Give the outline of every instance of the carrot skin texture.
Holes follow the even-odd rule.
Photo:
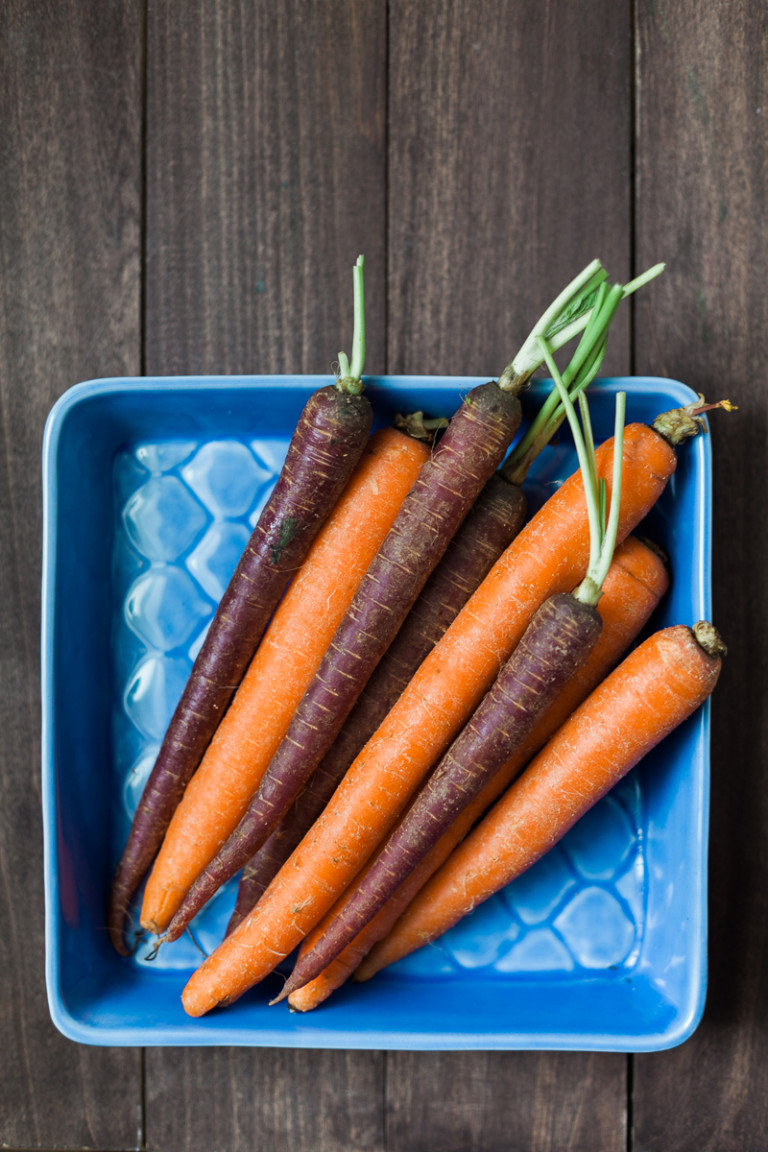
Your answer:
[[[135,814],[130,833],[113,882],[108,921],[111,942],[122,955],[130,952],[123,935],[130,901],[160,845],[168,823],[217,726],[290,577],[306,555],[306,551],[346,483],[368,440],[373,412],[366,397],[349,395],[332,385],[313,392],[299,418],[281,474],[253,532],[220,603],[169,726]]]
[[[190,979],[181,998],[190,1015],[201,1015],[223,1000],[235,998],[262,979],[301,942],[360,871],[392,827],[438,756],[448,747],[514,647],[534,609],[555,591],[570,591],[584,575],[588,560],[588,532],[583,486],[577,472],[558,489],[512,543],[422,665],[373,738],[353,763],[327,807],[239,928],[218,947]],[[625,427],[619,540],[623,539],[642,519],[662,493],[677,464],[674,451],[659,434],[644,425],[632,424]],[[610,496],[613,444],[610,440],[596,450],[598,470]]]
[[[571,713],[608,674],[647,622],[669,585],[669,572],[658,552],[631,536],[617,550],[603,586],[603,594],[598,605],[603,624],[601,635],[586,662],[571,679],[518,750],[485,786],[480,794],[463,812],[371,921],[319,976],[289,996],[289,1006],[298,1011],[310,1011],[324,1001],[356,971],[373,947],[387,936],[410,903],[488,808],[494,803],[529,761],[554,734]],[[301,945],[301,952],[308,950],[356,889],[357,879]]]
[[[339,735],[276,830],[244,867],[234,910],[226,932],[230,933],[258,901],[263,892],[328,803],[351,763],[371,737],[420,665],[498,558],[521,529],[525,519],[526,500],[522,490],[496,473],[486,484],[409,613],[400,630],[362,692]]]
[[[146,884],[140,920],[142,928],[157,933],[167,925],[186,892],[236,826],[290,722],[291,717],[365,571],[395,517],[399,507],[429,455],[428,446],[391,427],[375,431],[342,494],[315,539],[274,614],[226,714],[213,737],[172,818]]]
[[[687,626],[674,626],[656,633],[636,649],[583,703],[492,810],[421,891],[389,936],[371,952],[357,974],[361,980],[443,934],[476,906],[527,870],[564,836],[578,820],[667,735],[692,714],[714,690],[721,668],[721,657],[706,655]]]
[[[400,627],[426,581],[479,494],[501,462],[519,426],[522,412],[518,398],[492,382],[474,388],[465,398],[402,505],[398,517],[371,564],[314,677],[297,708],[289,728],[240,823],[209,866],[195,881],[164,934],[164,941],[177,940],[190,921],[225,881],[237,873],[266,841],[334,741],[365,684]]]
[[[317,977],[363,929],[459,816],[527,738],[536,724],[593,650],[603,625],[597,609],[566,594],[556,594],[541,605],[496,681],[444,757],[405,816],[387,839],[373,864],[351,898],[313,947],[300,956],[283,990],[283,997]]]

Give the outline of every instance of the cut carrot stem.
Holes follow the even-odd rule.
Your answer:
[[[301,942],[363,866],[400,815],[433,764],[458,733],[519,640],[534,610],[552,593],[572,589],[584,575],[589,558],[589,536],[581,477],[576,473],[562,485],[513,542],[422,665],[380,728],[356,759],[322,815],[270,885],[257,906],[190,979],[182,999],[189,1014],[200,1015],[224,999],[238,995],[263,978]],[[618,536],[621,540],[639,523],[663,492],[676,467],[675,449],[653,428],[636,423],[625,428],[622,500]],[[597,448],[597,473],[610,484],[613,444],[609,441]]]
[[[374,949],[357,973],[361,980],[443,934],[471,910],[528,869],[570,830],[572,826],[660,741],[699,708],[713,690],[719,676],[724,649],[714,629],[704,621],[692,628],[676,626],[657,632],[631,654],[581,705],[487,816],[426,885],[385,940]]]
[[[347,979],[370,949],[389,932],[406,907],[485,811],[493,804],[534,754],[544,745],[570,714],[609,672],[644,626],[669,586],[667,565],[657,551],[633,537],[629,537],[617,550],[604,584],[603,594],[598,607],[603,623],[602,632],[590,656],[569,682],[520,748],[488,783],[477,798],[457,819],[366,927],[318,977],[289,996],[289,1005],[296,1010],[307,1011],[317,1006]],[[302,951],[308,950],[353,891],[352,885],[302,945]]]
[[[237,825],[287,729],[293,713],[315,671],[368,566],[429,455],[429,447],[392,428],[377,431],[330,516],[313,543],[305,561],[284,596],[230,706],[172,818],[144,891],[141,926],[155,933],[164,930],[191,885]]]

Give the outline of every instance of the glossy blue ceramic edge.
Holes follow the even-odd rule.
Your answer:
[[[181,1028],[149,1029],[135,1021],[103,1027],[83,1020],[68,1010],[59,971],[61,925],[56,922],[59,885],[56,864],[58,846],[56,756],[52,692],[58,543],[56,517],[58,502],[55,462],[67,414],[84,399],[125,391],[148,392],[197,388],[261,387],[268,383],[301,390],[327,382],[324,376],[257,377],[119,378],[90,381],[75,386],[62,396],[49,414],[43,445],[43,546],[41,654],[44,859],[46,915],[46,981],[52,1020],[63,1034],[78,1042],[103,1045],[216,1045],[277,1046],[439,1050],[462,1049],[555,1049],[645,1052],[676,1046],[692,1034],[702,1015],[706,991],[706,945],[707,839],[709,815],[709,705],[702,710],[703,770],[697,779],[698,822],[695,897],[692,910],[697,918],[698,955],[693,959],[689,1010],[664,1032],[647,1035],[532,1033],[430,1032],[375,1029],[364,1033],[338,1029],[286,1032],[283,1028],[233,1031],[223,1015],[202,1024],[185,1020]],[[706,616],[711,618],[711,453],[707,436],[695,442],[699,458],[695,547],[699,562],[698,597]],[[690,403],[696,395],[685,385],[665,378],[604,379],[602,386],[653,392],[662,387],[675,403]],[[393,384],[427,389],[443,387],[469,388],[486,377],[448,379],[441,377],[382,377],[369,379],[371,391]]]

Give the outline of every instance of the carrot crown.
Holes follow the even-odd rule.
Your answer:
[[[599,287],[607,278],[607,272],[596,258],[576,277],[563,290],[541,316],[517,354],[499,377],[498,383],[501,390],[517,392],[530,378],[543,361],[541,340],[546,340],[554,351],[559,349],[587,326]]]
[[[618,533],[623,457],[623,439],[626,399],[624,391],[617,394],[615,418],[612,485],[610,508],[606,510],[606,488],[604,480],[598,477],[594,441],[587,401],[583,392],[577,393],[581,418],[580,423],[566,385],[556,365],[548,342],[544,339],[542,343],[544,358],[551,373],[573,435],[583,481],[590,532],[590,558],[585,578],[572,595],[585,604],[596,605],[602,593],[602,586],[611,563]]]
[[[357,395],[363,391],[362,375],[365,357],[364,277],[363,279],[364,255],[359,255],[353,270],[354,320],[352,352],[351,364],[346,352],[338,352],[339,370],[336,380],[336,386],[342,391]]]
[[[585,330],[574,354],[562,377],[572,400],[591,383],[599,370],[605,354],[610,326],[620,302],[661,273],[666,265],[657,264],[627,284],[610,287],[604,282],[598,286]],[[567,415],[555,387],[548,396],[528,429],[510,454],[502,469],[505,476],[512,484],[522,484],[532,463],[556,433]]]

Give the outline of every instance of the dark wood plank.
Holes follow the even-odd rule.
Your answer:
[[[48,410],[60,393],[78,380],[139,370],[142,4],[73,0],[39,6],[11,0],[0,8],[0,203],[0,402],[3,420],[0,447],[0,599],[0,860],[2,870],[0,952],[0,1140],[4,1146],[131,1148],[140,1140],[140,1053],[135,1050],[95,1050],[73,1045],[54,1029],[47,1010],[43,969],[42,837],[40,832],[39,649],[38,635],[41,521],[39,464],[42,430]]]
[[[222,1049],[202,1052],[190,1049],[167,1053],[163,1061],[148,1061],[147,1101],[149,1149],[197,1150],[224,1149],[233,1152],[260,1149],[287,1152],[379,1152],[383,1147],[381,1103],[384,1055],[378,1052]]]
[[[511,358],[538,315],[561,287],[591,259],[598,255],[616,280],[628,274],[630,263],[630,164],[629,5],[601,1],[578,7],[567,3],[500,5],[489,0],[421,5],[393,0],[390,32],[389,271],[388,367],[390,372],[498,374]],[[626,372],[628,365],[628,315],[616,319],[603,374]]]
[[[222,5],[208,2],[186,6],[183,21],[167,6],[149,7],[146,366],[148,372],[328,372],[339,348],[349,348],[352,332],[351,268],[359,251],[366,255],[368,371],[384,368],[385,242],[385,6],[380,0],[272,3],[262,0],[256,4]],[[188,1150],[273,1148],[330,1152],[383,1148],[383,1056],[378,1053],[150,1050],[147,1054],[147,1137],[149,1149]]]
[[[394,372],[499,374],[549,300],[592,256],[599,255],[616,279],[628,275],[630,263],[630,167],[629,6],[612,3],[499,5],[490,2],[419,5],[397,1],[390,6],[389,269],[388,369]],[[437,1054],[392,1053],[387,1056],[388,1148],[391,1152],[420,1152],[429,1149],[625,1149],[626,1058],[621,1055],[465,1053]],[[616,322],[605,372],[629,371],[628,314]]]
[[[166,373],[328,372],[340,348],[349,348],[352,336],[352,265],[361,251],[366,256],[367,372],[382,372],[384,341],[384,275],[385,5],[378,0],[337,0],[320,6],[301,0],[220,5],[202,0],[185,8],[184,21],[171,6],[149,9],[146,341],[148,370]]]
[[[768,663],[765,626],[768,599],[762,566],[768,399],[764,379],[764,334],[768,328],[764,273],[768,260],[764,213],[768,190],[766,49],[768,25],[765,7],[744,1],[703,7],[688,0],[677,4],[638,4],[638,179],[637,230],[639,259],[666,258],[669,264],[652,305],[637,301],[637,369],[680,378],[713,399],[728,394],[740,407],[739,414],[711,421],[716,480],[714,506],[714,618],[731,650],[714,700],[710,860],[710,982],[704,1021],[692,1038],[678,1049],[637,1059],[635,1077],[635,1148],[650,1152],[736,1148],[743,1152],[764,1149],[768,1098],[768,995],[765,978],[768,961],[768,861],[765,850],[768,804],[764,779],[768,724],[764,693]]]
[[[535,1152],[566,1149],[625,1149],[625,1058],[608,1054],[548,1053],[469,1053],[406,1053],[388,1057],[388,1085],[387,1152],[509,1152],[510,1148]]]

